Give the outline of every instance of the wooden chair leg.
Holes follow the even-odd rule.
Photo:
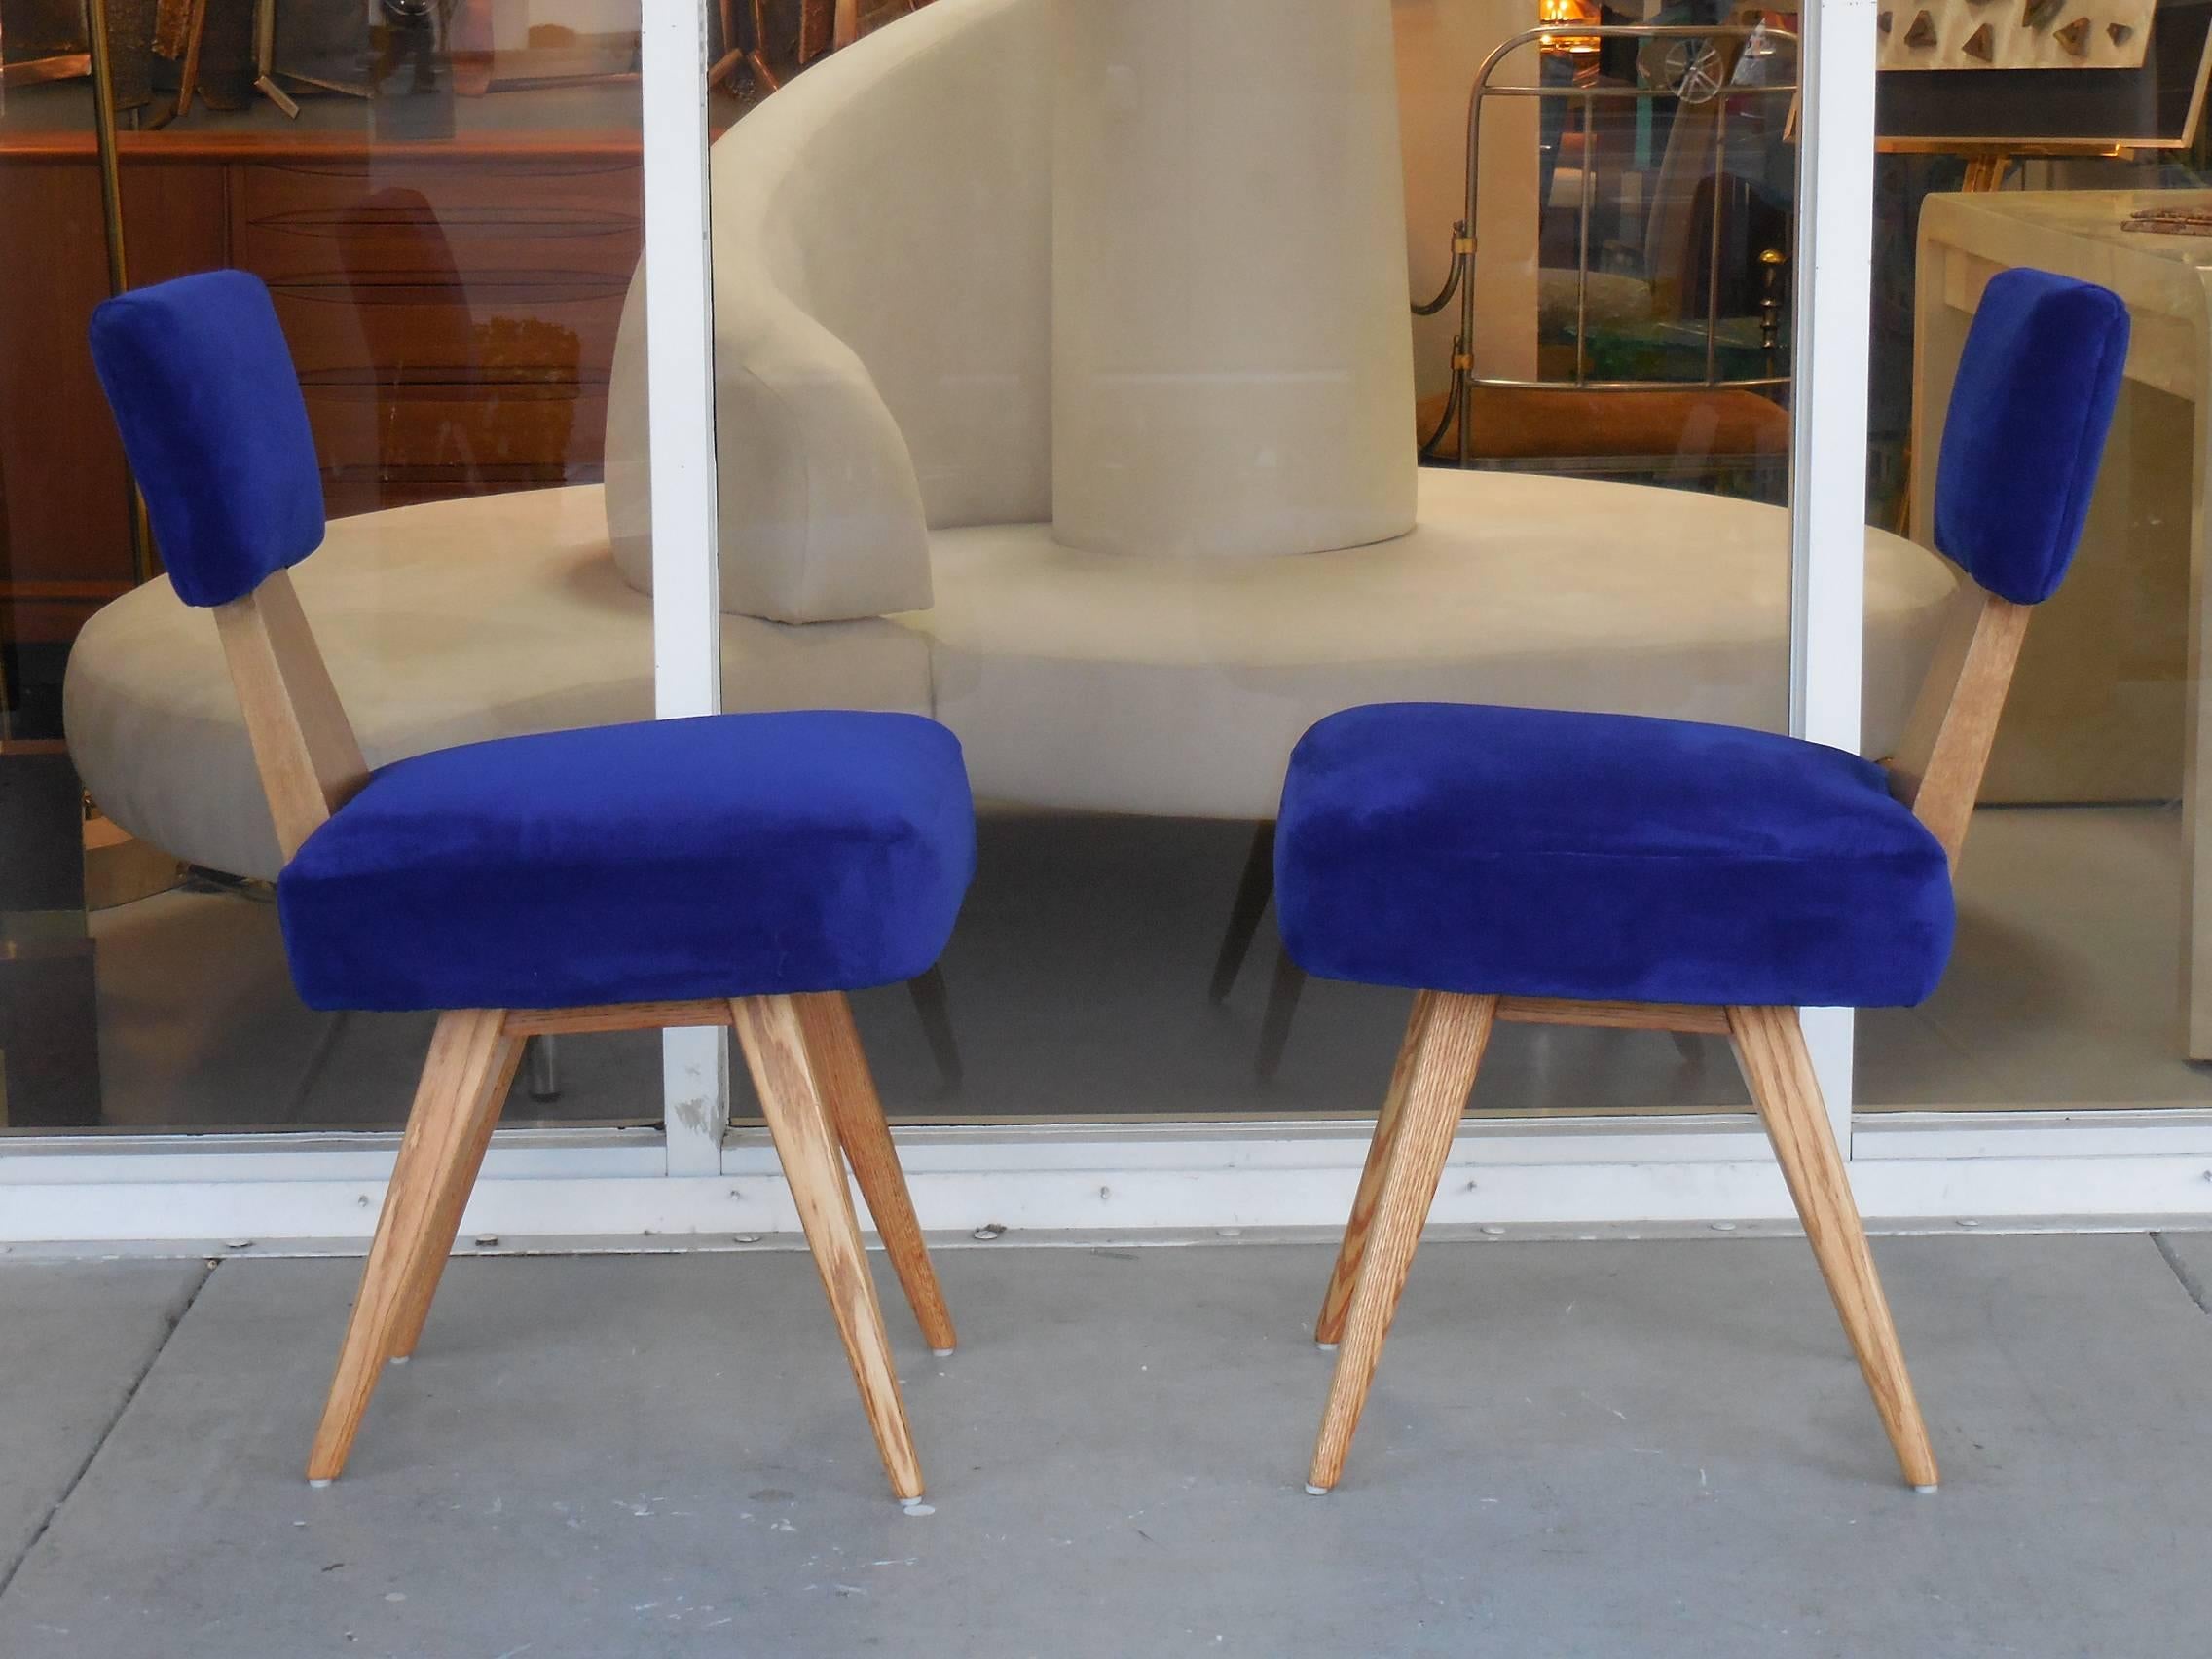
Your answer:
[[[558,1038],[550,1032],[530,1038],[524,1045],[524,1055],[529,1071],[529,1091],[533,1099],[540,1103],[550,1103],[559,1099],[562,1093],[558,1058]]]
[[[201,55],[206,24],[207,0],[191,0],[186,26],[186,46],[180,66],[178,94],[173,114],[179,118],[189,113],[199,78]]]
[[[908,993],[944,1086],[948,1088],[958,1088],[964,1077],[964,1064],[950,1018],[948,993],[941,968],[936,965],[907,981]]]
[[[531,1039],[514,1039],[498,1061],[499,1071],[490,1084],[490,1107],[473,1126],[473,1140],[461,1150],[451,1179],[442,1190],[440,1212],[430,1224],[429,1237],[443,1245],[418,1275],[394,1323],[388,1352],[393,1363],[406,1363],[418,1348],[466,1204]]]
[[[1889,1308],[1870,1252],[1794,1008],[1730,1007],[1727,1016],[1735,1049],[1820,1266],[1907,1482],[1918,1490],[1933,1491],[1939,1475]]]
[[[848,999],[841,992],[796,997],[805,1030],[807,1045],[838,1136],[927,1344],[940,1356],[952,1352],[958,1339],[928,1251]]]
[[[745,61],[756,79],[758,91],[763,96],[780,89],[782,82],[769,61],[770,33],[763,12],[763,0],[751,0],[749,41],[745,55]]]
[[[744,59],[734,9],[735,0],[718,0],[717,10],[719,34],[718,43],[719,53],[709,72],[708,81],[710,88],[726,75],[734,84],[736,65]]]
[[[735,1033],[750,1069],[895,1493],[904,1500],[919,1497],[924,1490],[880,1309],[866,1257],[842,1157],[798,1009],[791,997],[743,998],[732,1002]]]
[[[1309,1490],[1317,1493],[1332,1489],[1339,1479],[1429,1209],[1494,1021],[1497,998],[1435,993],[1417,1049],[1374,1201],[1372,1217],[1309,1477]]]
[[[1272,1082],[1278,1072],[1293,1025],[1296,1012],[1307,977],[1285,950],[1278,955],[1264,1015],[1255,1071],[1261,1082]]]
[[[797,58],[802,67],[810,63],[824,52],[830,49],[833,39],[834,0],[802,0],[799,20]]]
[[[1433,992],[1418,992],[1378,1119],[1353,1205],[1314,1331],[1316,1344],[1331,1348],[1340,1342],[1364,1255],[1384,1170],[1396,1139],[1405,1094],[1436,1001]]]
[[[325,1484],[342,1472],[379,1375],[404,1326],[419,1329],[455,1236],[470,1185],[512,1078],[518,1043],[504,1034],[503,1010],[449,1011],[439,1018],[344,1340],[335,1375],[307,1468],[310,1482]]]
[[[1271,821],[1256,825],[1208,987],[1208,1000],[1218,1005],[1231,993],[1272,895],[1275,825]]]

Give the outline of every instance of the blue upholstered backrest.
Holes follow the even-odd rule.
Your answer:
[[[1948,407],[1936,491],[1935,544],[1990,592],[2020,605],[2039,604],[2058,588],[2076,550],[2107,437],[2129,341],[2129,316],[2121,301],[2106,288],[2030,269],[2013,269],[1990,278],[1970,331]]]
[[[273,572],[298,563],[320,544],[324,529],[322,490],[307,412],[288,350],[265,285],[247,273],[218,270],[130,291],[98,305],[91,324],[92,352],[174,589],[187,604],[212,608],[248,594]]]

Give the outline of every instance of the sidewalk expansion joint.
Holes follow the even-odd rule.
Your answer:
[[[132,1379],[116,1409],[100,1431],[83,1460],[50,1506],[18,1556],[0,1565],[0,1599],[4,1599],[22,1566],[28,1561],[83,1481],[90,1468],[135,1399],[150,1373],[211,1278],[219,1263],[208,1261],[142,1367]]]

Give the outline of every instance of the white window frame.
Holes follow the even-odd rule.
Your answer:
[[[648,403],[656,717],[665,719],[717,714],[721,708],[719,565],[714,383],[713,283],[707,94],[709,60],[705,1],[642,6],[641,42]],[[662,1032],[664,1141],[668,1175],[713,1174],[728,1117],[727,1033],[711,1028],[673,1028]]]
[[[1873,204],[1876,0],[1807,0],[1801,18],[1800,178],[1793,268],[1796,274],[1791,483],[1790,729],[1795,735],[1857,753],[1861,743],[1864,588],[1863,570]],[[1833,1127],[1849,1152],[1856,1017],[1850,1010],[1813,1009],[1801,1015]]]
[[[1806,8],[1793,449],[1792,730],[1848,749],[1859,743],[1876,0],[1818,0]],[[1232,1229],[1340,1227],[1367,1147],[1368,1123],[1137,1125],[1034,1124],[902,1130],[899,1138],[923,1225],[937,1231],[1001,1226],[1037,1233],[1155,1236]],[[1862,1210],[1877,1226],[2118,1226],[2212,1218],[2212,1111],[2190,1110],[1914,1113],[1852,1119],[1850,1012],[1808,1011],[1808,1030]],[[703,6],[646,6],[643,44],[657,702],[663,718],[714,712],[719,696]],[[399,1137],[383,1134],[78,1135],[0,1144],[0,1251],[52,1241],[145,1240],[156,1247],[357,1249],[373,1224]],[[677,1032],[664,1041],[665,1130],[503,1130],[496,1139],[463,1227],[519,1240],[695,1247],[794,1229],[795,1219],[764,1134],[728,1128],[728,1059],[719,1032]],[[1745,1118],[1717,1114],[1625,1120],[1595,1116],[1472,1123],[1458,1138],[1433,1213],[1436,1223],[1541,1233],[1788,1222],[1789,1202],[1762,1135]]]

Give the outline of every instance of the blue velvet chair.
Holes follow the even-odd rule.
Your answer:
[[[2021,269],[1990,280],[1967,342],[1944,432],[1936,486],[1936,545],[1967,573],[1958,624],[1939,651],[1899,755],[1887,767],[1836,750],[1765,733],[1679,721],[1494,707],[1415,704],[1357,707],[1318,722],[1299,743],[1288,769],[1275,844],[1277,901],[1286,952],[1310,975],[1415,989],[1414,1008],[1315,1332],[1340,1352],[1309,1481],[1317,1493],[1336,1484],[1485,1045],[1498,1019],[1728,1035],[1907,1481],[1932,1491],[1937,1468],[1799,1027],[1798,1006],[1907,1006],[1927,998],[1945,970],[1955,925],[1951,881],[2028,617],[2063,579],[2083,526],[2128,346],[2128,314],[2108,290]]]
[[[319,544],[325,528],[319,474],[301,391],[267,290],[250,275],[216,271],[131,292],[99,306],[92,323],[92,350],[179,599],[213,611],[286,862],[276,892],[287,957],[301,998],[318,1010],[441,1011],[307,1471],[319,1484],[341,1472],[383,1365],[412,1354],[526,1039],[546,1033],[727,1024],[745,1054],[895,1491],[909,1499],[924,1490],[846,1177],[850,1163],[931,1347],[949,1351],[955,1339],[843,993],[923,975],[945,944],[975,867],[974,807],[957,740],[936,721],[890,713],[800,712],[647,722],[485,742],[367,768],[287,574]]]

